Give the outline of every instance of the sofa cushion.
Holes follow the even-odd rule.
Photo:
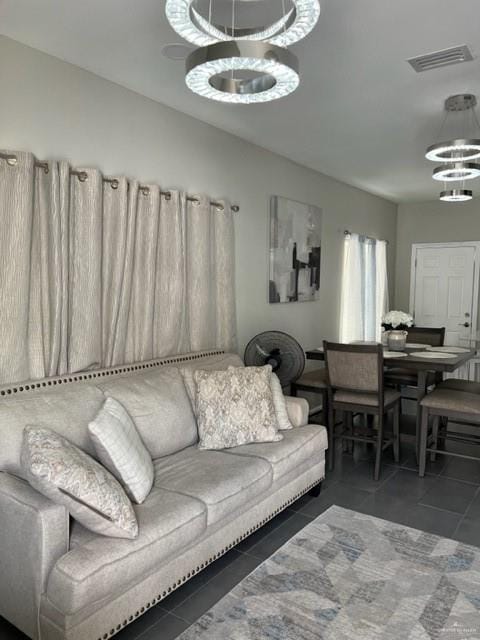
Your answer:
[[[109,539],[92,533],[76,524],[72,531],[69,552],[58,560],[51,573],[47,587],[47,597],[64,614],[72,613],[104,598],[110,601],[157,569],[162,562],[199,537],[206,528],[206,507],[202,502],[187,496],[154,488],[143,504],[134,506],[139,525],[139,536],[134,540]]]
[[[144,445],[130,416],[122,404],[115,399],[108,397],[94,420],[89,423],[88,430],[98,456],[103,465],[118,479],[131,499],[138,504],[143,502],[152,488],[154,476],[153,462],[149,452]]]
[[[191,496],[200,500],[206,504],[208,525],[216,522],[255,498],[270,487],[272,480],[272,469],[269,463],[259,458],[246,459],[220,451],[204,451],[191,447],[171,456],[154,461],[155,471],[155,479],[154,486]]]
[[[93,419],[102,405],[105,399],[101,391],[95,387],[83,383],[63,388],[55,387],[54,391],[47,389],[40,392],[34,392],[23,393],[17,396],[8,396],[0,399],[0,431],[2,439],[0,449],[0,469],[24,478],[21,468],[20,459],[24,429],[27,425],[38,424],[45,424],[57,433],[66,437],[74,444],[86,451],[91,455],[95,456],[95,451],[88,434],[88,422]]]
[[[154,459],[171,454],[196,443],[198,438],[195,420],[180,372],[175,366],[145,372],[132,376],[108,380],[97,385],[105,393],[121,402],[132,418],[145,445]]]
[[[131,503],[120,484],[104,467],[83,451],[58,434],[48,428],[27,427],[24,432],[24,440],[22,450],[22,465],[24,473],[32,486],[55,503],[65,506],[72,516],[88,528],[102,535],[123,538],[136,538],[138,534],[138,525]]]
[[[325,427],[318,425],[308,425],[284,432],[284,439],[280,442],[272,444],[264,443],[255,443],[229,449],[227,453],[237,456],[251,456],[260,458],[268,462],[273,467],[273,477],[274,481],[293,470],[307,460],[317,455],[320,461],[322,453],[328,446],[327,433]]]

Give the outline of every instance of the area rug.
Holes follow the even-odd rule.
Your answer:
[[[181,640],[358,640],[449,640],[480,639],[480,549],[356,512],[334,506],[308,525],[273,555],[259,566],[181,636]]]

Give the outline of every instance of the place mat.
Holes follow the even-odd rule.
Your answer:
[[[448,359],[455,358],[455,354],[442,352],[438,351],[425,351],[423,352],[415,353],[414,356],[416,358],[418,357],[428,359]]]
[[[407,348],[414,349],[428,349],[429,347],[429,345],[427,344],[415,343],[406,343],[405,347]]]
[[[396,351],[392,351],[384,350],[383,354],[385,359],[386,358],[396,358],[407,357],[409,354],[402,352]]]
[[[430,346],[426,347],[427,351],[443,352],[448,353],[457,354],[466,353],[470,351],[470,349],[454,346],[449,346],[435,347]]]
[[[463,543],[360,513],[333,506],[304,528],[245,578],[180,636],[180,640],[414,640],[456,640],[480,638],[480,601],[479,597],[480,549]]]

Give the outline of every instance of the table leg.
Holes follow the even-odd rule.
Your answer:
[[[421,401],[425,396],[427,392],[427,383],[428,371],[424,370],[419,370],[417,378],[417,404],[416,427],[416,453],[417,465],[419,461],[420,442],[421,428]]]

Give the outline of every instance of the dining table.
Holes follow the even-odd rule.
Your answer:
[[[419,443],[421,419],[421,401],[428,392],[427,381],[429,372],[440,373],[452,373],[464,365],[478,354],[476,350],[465,349],[457,353],[446,352],[447,346],[441,347],[436,350],[433,346],[426,349],[411,348],[407,347],[401,352],[391,352],[384,346],[384,365],[386,369],[400,367],[416,373],[417,377],[417,399],[416,430],[417,452]],[[324,357],[323,347],[307,350],[305,354],[307,359],[323,361]],[[421,354],[426,352],[432,354],[427,357]],[[457,346],[452,348],[456,350]]]

